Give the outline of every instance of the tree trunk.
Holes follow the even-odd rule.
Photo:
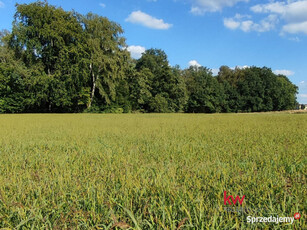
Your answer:
[[[90,70],[92,74],[92,81],[93,85],[91,94],[90,99],[90,101],[88,105],[88,109],[91,108],[95,92],[96,88],[96,82],[98,78],[96,79],[95,75],[92,68],[92,64],[90,64]]]

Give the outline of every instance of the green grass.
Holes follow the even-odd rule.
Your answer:
[[[306,190],[307,114],[224,114],[218,115],[170,114],[138,114],[116,115],[82,114],[60,115],[0,115],[0,228],[19,229],[159,229],[306,229]],[[295,220],[293,225],[260,223],[251,225],[246,220],[246,216],[279,216],[292,217],[298,211],[302,216],[300,220]],[[250,213],[233,213],[224,211],[223,194],[225,190],[231,195],[246,196],[243,207],[250,209]]]

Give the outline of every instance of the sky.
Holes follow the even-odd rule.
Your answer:
[[[182,68],[186,68],[192,65],[201,65],[209,68],[216,74],[220,66],[226,65],[232,68],[250,66],[269,67],[277,74],[284,74],[300,89],[297,96],[299,103],[307,104],[307,0],[76,0],[72,1],[66,0],[48,0],[49,4],[55,5],[66,10],[74,10],[83,14],[90,12],[106,17],[120,24],[124,30],[124,36],[132,57],[139,58],[146,49],[155,48],[164,50],[168,56],[169,63],[173,66],[178,64]],[[5,29],[11,30],[16,3],[20,4],[34,2],[28,1],[0,0],[0,30]]]

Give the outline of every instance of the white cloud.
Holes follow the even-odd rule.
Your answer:
[[[255,31],[258,32],[265,32],[274,29],[278,21],[278,19],[276,15],[270,15],[259,22],[260,23],[255,23],[254,21],[250,20],[245,20],[243,19],[247,17],[250,18],[249,16],[242,16],[237,14],[235,17],[231,18],[225,18],[224,21],[224,26],[232,30],[239,29],[245,32]]]
[[[287,1],[272,1],[267,4],[259,4],[252,7],[251,6],[251,10],[256,13],[260,13],[273,14],[277,15],[286,22],[282,28],[281,35],[288,33],[293,34],[302,33],[307,34],[307,0],[289,0]]]
[[[192,66],[201,67],[201,65],[195,60],[191,60],[191,62],[190,60],[188,64],[190,68],[191,65]]]
[[[288,33],[292,34],[303,33],[307,35],[307,21],[303,22],[297,23],[292,23],[284,25],[282,29],[282,33],[280,34]],[[306,13],[307,15],[307,12]]]
[[[255,24],[253,21],[249,20],[241,22],[240,29],[245,32],[248,32],[252,30],[252,27],[256,27],[254,26]]]
[[[170,28],[171,26],[172,28],[172,24],[165,23],[162,19],[158,19],[151,16],[141,11],[135,11],[131,13],[125,21],[133,23],[142,25],[149,28],[156,29],[165,30]]]
[[[307,94],[299,94],[298,96],[302,98],[307,98]]]
[[[194,14],[199,15],[203,14],[206,12],[213,12],[220,11],[225,7],[231,7],[240,2],[247,2],[250,0],[192,0],[193,3],[192,4],[191,10],[190,12]]]
[[[237,29],[240,25],[241,23],[237,21],[236,21],[232,18],[225,18],[224,21],[224,26],[232,30],[233,30]]]
[[[251,18],[251,15],[242,15],[237,13],[234,17],[236,19],[250,18]]]
[[[211,69],[213,76],[217,76],[219,72],[219,69]]]
[[[195,15],[200,15],[204,14],[205,11],[201,8],[196,6],[192,6],[190,12]]]
[[[306,81],[302,81],[299,83],[299,87],[301,90],[305,90],[306,92],[307,88],[307,82]]]
[[[5,6],[5,5],[1,0],[0,2],[0,8],[4,8]]]
[[[276,15],[272,14],[268,16],[262,20],[261,19],[260,26],[257,30],[259,32],[264,32],[269,31],[275,28],[276,25],[279,21],[278,17]]]
[[[260,4],[253,6],[250,8],[253,12],[258,13],[277,13],[281,14],[283,13],[285,9],[284,10],[285,3],[283,2],[270,2],[272,3],[264,4]]]
[[[249,15],[245,15],[237,14],[232,18],[224,18],[224,26],[232,30],[238,29],[241,25],[242,28],[240,29],[248,29],[249,31],[249,28],[248,24],[250,24],[249,20],[245,21],[243,19],[249,19],[252,17]],[[242,23],[243,21],[245,22],[243,23]],[[247,26],[248,28],[246,28]]]
[[[256,13],[275,13],[280,15],[288,21],[291,22],[298,22],[307,20],[307,1],[305,0],[300,0],[298,1],[288,1],[287,3],[283,1],[272,2],[267,4],[259,4],[252,7],[251,8],[252,11]]]
[[[145,51],[146,50],[145,47],[140,46],[136,46],[132,45],[133,46],[129,46],[127,49],[130,53],[132,58],[137,59],[139,59]]]
[[[295,74],[293,71],[289,70],[274,70],[273,72],[278,75],[281,74],[279,75],[291,76]]]
[[[100,7],[105,8],[106,6],[106,4],[102,3],[100,3],[99,6],[102,6]]]
[[[235,68],[242,69],[250,68],[250,66],[246,65],[245,65],[243,66],[238,66],[230,68],[232,69],[237,69]]]

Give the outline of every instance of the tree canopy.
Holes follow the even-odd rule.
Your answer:
[[[264,67],[255,67],[231,69],[222,65],[217,76],[213,76],[211,70],[205,67],[199,67],[193,66],[183,70],[178,66],[170,66],[166,53],[160,49],[148,49],[138,61],[131,58],[125,42],[124,32],[120,25],[104,17],[90,13],[83,15],[73,11],[66,11],[51,5],[46,2],[37,1],[29,4],[17,4],[14,18],[12,31],[3,31],[0,35],[0,113],[43,112],[85,112],[180,112],[199,113],[275,111],[293,109],[296,105],[297,87],[291,83],[286,76],[274,74],[271,69]]]

